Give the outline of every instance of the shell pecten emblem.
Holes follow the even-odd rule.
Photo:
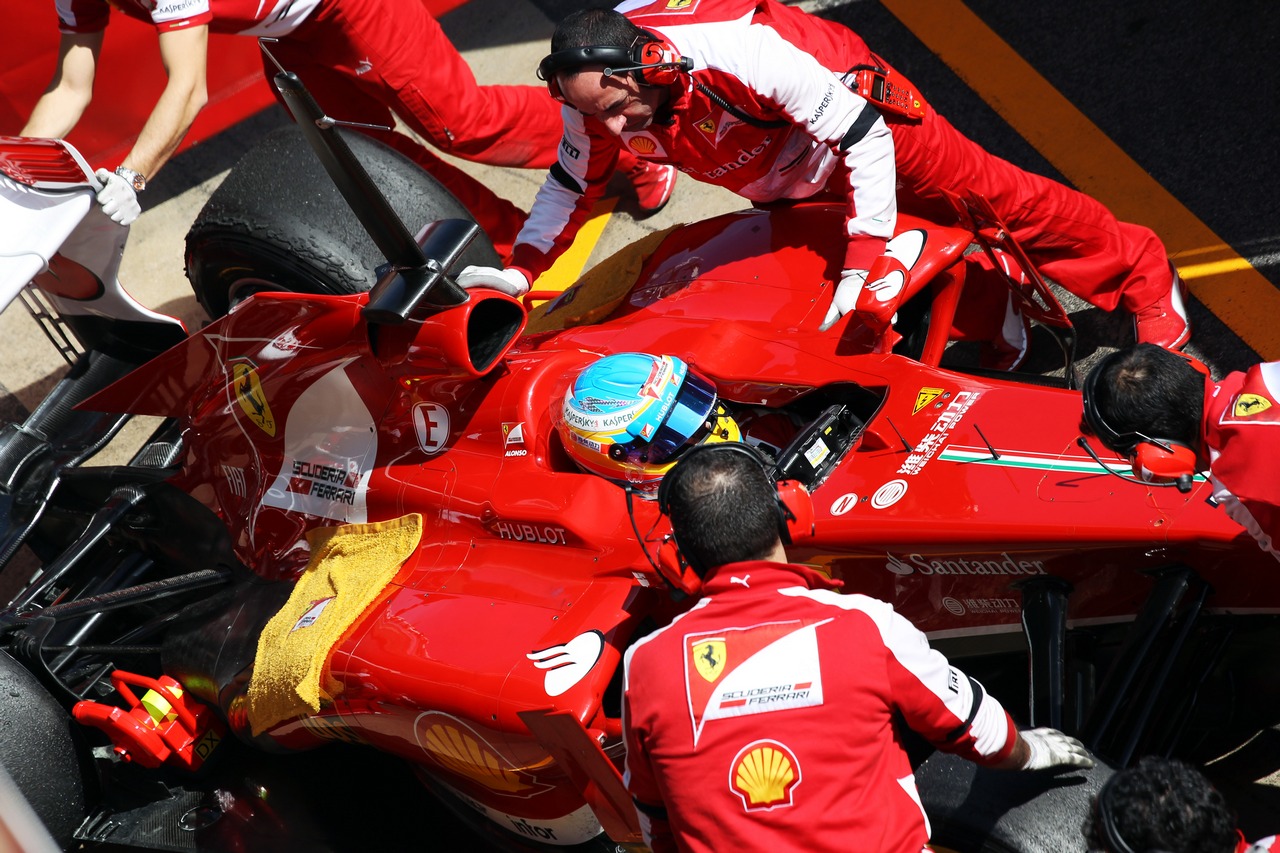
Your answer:
[[[551,760],[547,755],[536,765],[518,767],[466,723],[451,715],[440,712],[428,711],[419,715],[414,725],[415,738],[427,758],[448,771],[498,794],[523,798],[539,794],[551,788],[537,779],[532,774]]]
[[[232,376],[232,389],[241,408],[250,420],[270,436],[274,437],[276,433],[276,423],[257,373],[255,364],[248,360],[236,360],[230,364]]]
[[[742,749],[733,760],[730,773],[730,787],[740,798],[746,811],[765,810],[792,805],[792,796],[801,779],[800,765],[793,752],[786,746],[776,741],[766,739],[753,742]]]
[[[655,141],[647,137],[641,136],[631,138],[627,144],[635,151],[641,154],[651,154],[656,151],[657,145]]]

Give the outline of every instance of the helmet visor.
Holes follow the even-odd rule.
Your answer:
[[[698,444],[712,425],[712,414],[717,399],[714,386],[690,369],[668,414],[649,440],[638,437],[624,445],[615,445],[624,455],[625,461],[637,464],[660,465],[674,458],[686,447]]]

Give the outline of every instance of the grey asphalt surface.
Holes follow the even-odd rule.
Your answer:
[[[1161,184],[1274,284],[1280,287],[1280,153],[1274,109],[1280,101],[1280,65],[1273,56],[1280,43],[1280,9],[1273,0],[1246,0],[1226,5],[1177,0],[1135,0],[1122,4],[1093,0],[1060,4],[1016,3],[1005,0],[968,0],[968,6]],[[122,279],[147,306],[179,316],[194,329],[205,320],[182,275],[182,238],[201,205],[242,152],[264,132],[288,120],[274,107],[179,156],[152,182],[126,252]],[[1059,172],[878,2],[813,2],[801,5],[849,25],[913,80],[957,127],[996,154],[1030,170],[1061,179]],[[482,82],[535,82],[531,71],[544,53],[555,20],[583,4],[552,0],[474,0],[441,20],[447,32],[471,62]],[[1255,836],[1280,830],[1280,790],[1271,785],[1280,769],[1280,734],[1272,730],[1209,769],[1240,810],[1245,831]],[[0,405],[0,417],[13,418],[37,402],[63,370],[27,319],[16,308],[0,315],[0,332],[9,353],[0,365]],[[592,261],[650,232],[744,206],[730,194],[682,178],[672,203],[659,215],[637,222],[621,207],[606,230]],[[1207,311],[1195,303],[1196,336],[1190,349],[1220,373],[1258,361],[1258,356]],[[1083,356],[1128,341],[1128,318],[1106,316],[1077,302],[1068,306],[1079,325]],[[541,174],[459,164],[526,208],[541,181]],[[465,836],[448,815],[432,811],[424,815],[432,839],[452,850]],[[116,444],[124,448],[147,430],[144,422]],[[471,850],[496,849],[479,842],[467,842]]]

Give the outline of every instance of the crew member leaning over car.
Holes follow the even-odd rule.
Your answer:
[[[1214,488],[1214,501],[1255,539],[1260,547],[1280,561],[1280,385],[1280,362],[1261,363],[1213,382],[1206,367],[1193,359],[1148,345],[1137,345],[1116,351],[1099,361],[1088,375],[1083,390],[1084,426],[1110,450],[1130,458],[1136,477],[1149,482],[1173,482],[1206,471]]]
[[[619,152],[634,153],[651,162],[672,164],[696,179],[727,188],[757,203],[828,196],[846,202],[844,269],[823,329],[854,307],[868,271],[894,232],[898,208],[937,221],[955,221],[944,193],[985,195],[1045,275],[1105,311],[1123,307],[1135,315],[1137,339],[1180,349],[1190,337],[1182,284],[1157,236],[1146,227],[1120,222],[1095,199],[994,157],[959,133],[853,32],[843,26],[771,0],[692,0],[688,3],[631,0],[613,9],[572,12],[558,26],[538,73],[563,103],[564,139],[557,164],[540,190],[507,269],[473,268],[458,277],[463,286],[491,286],[519,296],[566,249],[608,181]],[[874,67],[887,71],[887,98],[864,97],[850,88],[854,70]]]
[[[508,251],[525,217],[522,210],[403,134],[375,128],[396,126],[392,112],[436,148],[463,159],[498,166],[545,169],[554,163],[560,138],[559,109],[542,88],[528,85],[479,85],[467,63],[420,0],[55,0],[61,34],[58,68],[20,135],[59,138],[72,130],[91,101],[98,56],[112,9],[155,26],[168,82],[129,153],[114,173],[98,170],[105,187],[98,196],[104,212],[121,224],[130,224],[140,212],[137,197],[177,148],[206,101],[208,32],[275,38],[271,51],[286,69],[297,74],[327,113],[345,122],[368,125],[362,130],[405,154],[440,181],[476,218],[500,252]],[[636,191],[642,212],[653,212],[669,200],[675,180],[672,168],[629,156],[622,165]],[[264,71],[269,81],[278,68],[264,58]]]
[[[886,603],[860,595],[838,595],[830,579],[804,566],[786,563],[783,504],[758,452],[738,442],[702,443],[686,451],[663,478],[658,497],[659,509],[669,513],[675,542],[689,567],[679,584],[700,600],[672,623],[636,643],[626,652],[623,721],[627,749],[625,778],[647,842],[656,853],[677,850],[863,851],[921,853],[930,834],[899,727],[901,721],[941,749],[996,768],[1037,770],[1094,764],[1081,743],[1052,728],[1019,732],[999,702],[930,647],[925,636]]]

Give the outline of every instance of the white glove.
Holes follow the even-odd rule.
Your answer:
[[[1020,732],[1020,736],[1030,749],[1030,755],[1022,769],[1027,770],[1041,770],[1057,767],[1071,767],[1092,768],[1095,762],[1085,746],[1078,740],[1052,728],[1038,728]]]
[[[140,207],[135,190],[129,181],[118,175],[105,169],[97,169],[95,175],[104,185],[96,197],[104,213],[120,225],[127,226],[133,223],[140,214]]]
[[[841,279],[834,292],[832,303],[818,331],[825,331],[832,327],[836,321],[855,307],[860,293],[868,275],[868,271],[864,270],[851,269],[842,271]]]
[[[465,289],[484,287],[494,289],[511,296],[518,298],[530,290],[530,283],[523,273],[515,269],[501,269],[471,265],[464,268],[455,278],[458,285]]]

